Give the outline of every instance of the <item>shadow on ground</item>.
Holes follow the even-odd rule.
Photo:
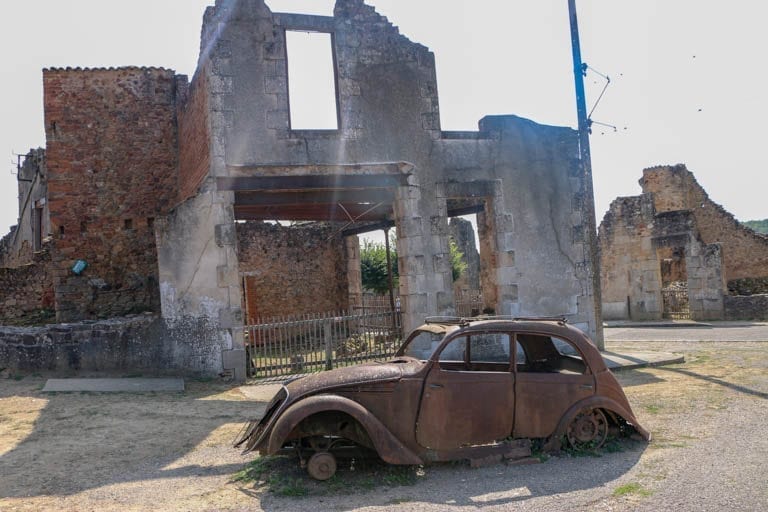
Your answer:
[[[186,476],[231,475],[243,467],[243,460],[229,443],[245,420],[262,412],[262,404],[247,401],[230,387],[220,384],[188,382],[185,393],[41,393],[45,378],[27,377],[19,380],[9,379],[0,380],[0,475],[0,497],[66,496],[90,489],[117,483],[172,479]]]

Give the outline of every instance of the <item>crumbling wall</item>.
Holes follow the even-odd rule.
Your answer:
[[[157,266],[154,232],[154,220],[172,205],[176,196],[176,95],[174,71],[156,68],[75,69],[45,69],[43,74],[48,180],[48,200],[54,244],[51,252],[55,269],[56,314],[59,321],[113,316],[138,311],[158,309]],[[75,275],[71,270],[77,259],[88,263],[83,275]]]
[[[255,323],[256,319],[288,315],[346,310],[349,306],[347,254],[344,240],[340,233],[340,226],[324,223],[315,223],[292,226],[259,222],[237,223],[239,269],[244,281],[245,289],[246,323]]]
[[[699,235],[705,244],[720,243],[723,249],[723,264],[725,271],[725,279],[729,281],[736,279],[768,277],[768,236],[757,233],[741,224],[721,206],[712,201],[690,171],[683,164],[672,166],[661,166],[645,169],[640,183],[645,193],[652,193],[657,212],[680,210],[690,210],[694,216]]]
[[[628,319],[643,320],[660,318],[662,313],[660,268],[655,249],[652,243],[654,210],[653,199],[648,193],[640,196],[618,198],[612,202],[599,228],[599,239],[603,310],[603,320]]]
[[[179,97],[177,114],[178,118],[179,144],[179,173],[178,202],[182,202],[194,195],[207,176],[210,168],[210,138],[208,94],[208,74],[202,71],[197,73],[191,85],[187,88],[185,80],[177,80]]]
[[[31,261],[24,265],[12,268],[0,268],[0,325],[34,325],[54,321],[54,298],[53,275],[50,254],[47,247],[33,254]]]

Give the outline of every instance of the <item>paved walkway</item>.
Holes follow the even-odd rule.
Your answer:
[[[685,341],[697,342],[701,341],[734,342],[757,342],[768,341],[768,322],[720,322],[698,323],[690,322],[644,323],[640,322],[634,323],[625,322],[617,325],[610,325],[604,329],[604,338],[606,342],[617,341]]]

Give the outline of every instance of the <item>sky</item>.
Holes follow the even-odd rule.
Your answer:
[[[617,128],[594,125],[591,143],[597,219],[599,223],[613,198],[640,194],[638,182],[646,166],[685,163],[714,200],[741,220],[768,219],[768,156],[765,124],[768,117],[768,74],[763,53],[768,46],[768,34],[763,25],[768,13],[768,3],[751,0],[708,2],[690,0],[577,0],[583,61],[612,80],[591,119]],[[487,114],[514,114],[544,124],[576,127],[576,117],[567,0],[368,0],[411,40],[426,45],[435,53],[442,130],[476,130],[478,120]],[[197,63],[202,12],[213,0],[29,0],[3,3],[4,22],[0,37],[2,52],[0,108],[0,237],[18,220],[16,155],[45,144],[43,127],[42,68],[51,67],[161,66],[192,76]],[[331,15],[333,0],[273,0],[266,3],[275,11]],[[592,108],[606,81],[600,75],[590,72],[586,80],[588,109]]]

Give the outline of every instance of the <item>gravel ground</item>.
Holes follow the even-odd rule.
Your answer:
[[[270,485],[235,482],[232,476],[250,460],[227,446],[245,418],[260,413],[275,386],[226,387],[210,383],[190,383],[184,395],[150,394],[41,394],[42,377],[0,379],[0,510],[291,510],[439,511],[468,510],[704,510],[768,510],[767,471],[764,461],[768,453],[768,342],[608,342],[608,350],[658,350],[686,354],[686,364],[620,372],[619,377],[639,419],[655,435],[652,444],[625,442],[622,450],[597,457],[554,456],[542,464],[523,466],[494,465],[474,470],[463,464],[441,464],[424,467],[409,485],[390,485],[372,472],[365,489],[343,481],[324,487],[308,483],[305,477],[281,476],[310,496],[294,497],[266,490]],[[366,468],[357,471],[365,478]]]

